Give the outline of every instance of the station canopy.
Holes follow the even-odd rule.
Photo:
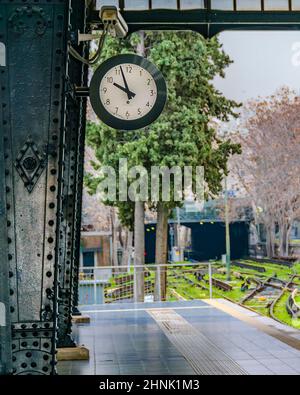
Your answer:
[[[122,10],[147,10],[162,9],[185,10],[199,9],[206,10],[238,11],[300,11],[300,0],[97,0],[97,9],[104,5],[113,5],[117,6]]]
[[[101,27],[101,22],[99,19],[99,11],[102,6],[114,5],[120,9],[129,27],[129,33],[143,29],[152,30],[192,30],[201,34],[205,37],[211,37],[225,30],[300,30],[300,0],[97,0],[96,5],[96,9],[91,14],[89,20],[93,25]]]

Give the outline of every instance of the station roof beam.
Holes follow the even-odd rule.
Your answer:
[[[98,10],[105,5],[113,5],[118,7],[121,11],[124,18],[128,24],[130,32],[141,30],[194,30],[206,37],[210,37],[224,30],[300,30],[300,0],[96,0],[96,10],[91,13],[90,22],[100,25],[99,14]]]

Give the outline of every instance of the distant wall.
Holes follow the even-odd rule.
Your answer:
[[[203,261],[216,258],[220,259],[222,255],[226,253],[225,228],[225,224],[222,222],[216,222],[212,223],[208,222],[204,222],[203,224],[197,223],[183,223],[181,224],[192,229],[192,252],[188,255],[192,259]],[[244,222],[237,222],[230,225],[231,247],[231,255],[232,259],[239,259],[249,254],[249,225]],[[146,254],[145,259],[146,263],[154,263],[155,259],[155,248],[156,228],[155,224],[145,226],[146,232],[145,238]]]

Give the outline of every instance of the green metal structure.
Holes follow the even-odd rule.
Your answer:
[[[68,44],[76,31],[87,32],[101,27],[98,10],[101,5],[118,5],[132,32],[142,29],[155,30],[171,29],[176,30],[193,30],[208,37],[227,29],[253,29],[298,30],[300,26],[300,0],[148,0],[99,1],[87,0],[1,0],[0,5],[0,374],[38,374],[43,375],[56,374],[56,345],[71,347],[75,345],[71,335],[71,314],[77,302],[81,211],[85,130],[85,115],[86,99],[77,97],[75,86],[87,86],[87,68],[68,54]],[[81,55],[88,55],[88,47],[71,43]]]
[[[52,0],[46,1],[1,1],[0,6],[0,40],[5,46],[5,58],[2,54],[1,82],[0,170],[1,174],[0,213],[1,230],[0,301],[5,304],[8,315],[5,327],[1,328],[1,373],[46,375],[55,373],[56,346],[74,346],[71,336],[71,318],[78,274],[75,264],[78,260],[80,230],[85,118],[85,99],[75,97],[75,86],[87,85],[87,68],[69,56],[67,47],[70,34],[75,30],[85,31],[87,6],[85,2]],[[86,49],[82,46],[76,49],[83,54]]]

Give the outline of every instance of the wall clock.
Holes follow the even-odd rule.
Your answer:
[[[115,129],[122,130],[134,130],[143,128],[151,124],[159,117],[163,110],[167,99],[167,86],[163,76],[156,66],[146,59],[140,56],[132,54],[114,56],[103,63],[102,63],[93,75],[90,86],[90,98],[93,109],[102,122]]]

